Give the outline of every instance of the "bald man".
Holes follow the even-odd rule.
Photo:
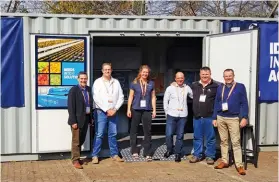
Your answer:
[[[188,114],[187,101],[187,96],[193,99],[193,94],[191,88],[184,83],[185,78],[183,72],[177,72],[175,76],[175,82],[168,87],[167,88],[164,95],[164,110],[167,115],[166,132],[166,137],[167,151],[164,155],[165,158],[167,158],[174,153],[175,155],[175,162],[181,162],[181,154],[182,150],[184,133],[184,129],[187,119]],[[174,150],[173,149],[173,135],[176,134],[176,140]]]

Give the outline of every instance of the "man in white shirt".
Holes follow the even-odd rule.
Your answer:
[[[102,70],[103,76],[97,79],[96,79],[93,85],[93,97],[95,108],[94,114],[95,122],[95,137],[93,142],[92,163],[97,164],[99,163],[98,156],[101,149],[102,142],[105,131],[108,124],[108,139],[111,157],[115,161],[120,162],[124,161],[117,155],[119,154],[116,136],[117,134],[117,118],[116,113],[118,109],[123,105],[124,99],[123,91],[119,82],[119,81],[111,76],[112,70],[111,63],[104,63],[102,66]]]
[[[180,162],[181,160],[181,154],[182,150],[184,133],[184,129],[186,122],[188,114],[187,100],[187,96],[188,96],[193,99],[193,94],[191,89],[188,85],[184,84],[184,79],[185,81],[184,74],[181,72],[177,72],[175,76],[175,83],[171,84],[166,90],[164,96],[164,108],[166,115],[167,113],[166,133],[166,137],[167,151],[164,155],[165,158],[167,158],[174,153],[175,153],[175,162]],[[176,141],[173,153],[173,135],[176,134]]]

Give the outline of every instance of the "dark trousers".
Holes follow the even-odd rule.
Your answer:
[[[168,115],[167,114],[166,132],[166,139],[167,151],[172,152],[173,152],[173,135],[176,134],[176,141],[174,149],[174,153],[176,154],[180,154],[181,155],[183,144],[184,133],[184,129],[186,122],[187,118],[185,117],[175,117]]]
[[[146,156],[150,156],[151,154],[151,129],[152,115],[150,111],[132,110],[132,117],[130,133],[130,137],[131,153],[138,153],[137,147],[137,143],[138,127],[141,121],[142,121],[143,127],[144,137],[143,146],[144,150],[143,155]]]
[[[86,122],[85,122],[83,127],[81,128],[73,129],[71,126],[72,136],[72,148],[71,153],[72,157],[71,158],[73,162],[76,161],[80,159],[81,147],[85,141],[86,136],[88,128],[88,124],[90,119],[90,116],[89,113],[86,117]]]

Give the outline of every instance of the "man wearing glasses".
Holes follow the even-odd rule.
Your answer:
[[[93,164],[98,164],[99,162],[98,158],[101,148],[103,137],[105,133],[106,128],[108,127],[108,139],[110,151],[111,158],[115,161],[120,162],[124,161],[117,155],[119,154],[116,136],[117,134],[117,113],[118,109],[123,105],[124,99],[123,91],[119,82],[119,81],[111,76],[112,70],[111,63],[104,63],[102,66],[102,70],[103,76],[97,79],[96,79],[93,85],[93,98],[95,106],[94,116],[95,120],[95,131],[96,131],[94,140],[93,144],[92,161]]]

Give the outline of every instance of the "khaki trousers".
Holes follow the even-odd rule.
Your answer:
[[[219,116],[217,116],[217,126],[221,141],[220,147],[221,146],[222,161],[228,164],[228,152],[229,144],[228,146],[229,135],[231,140],[231,141],[233,149],[235,165],[238,167],[243,166],[242,161],[242,152],[240,138],[240,125],[239,118],[237,117],[231,118]]]

